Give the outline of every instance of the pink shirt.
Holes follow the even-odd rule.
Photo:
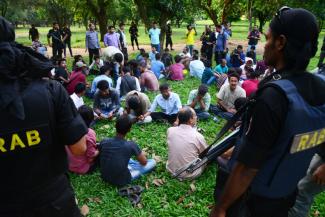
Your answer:
[[[172,64],[169,69],[171,74],[170,78],[172,79],[170,80],[182,80],[184,79],[183,70],[185,68],[183,64],[179,63],[174,63],[176,64]]]
[[[155,91],[159,90],[159,83],[157,78],[153,72],[148,70],[147,70],[141,74],[140,79],[140,85],[145,87],[150,91]]]
[[[81,156],[75,156],[73,155],[68,147],[66,147],[69,163],[69,170],[75,173],[82,174],[84,174],[88,172],[89,168],[93,165],[93,161],[92,161],[95,157],[95,153],[97,150],[96,139],[96,135],[95,131],[89,128],[88,127],[88,132],[86,136],[86,141],[87,149],[85,155]]]
[[[246,80],[242,83],[242,87],[245,91],[246,92],[246,96],[249,97],[251,94],[252,93],[256,91],[258,87],[259,81],[260,80],[254,79],[248,79],[250,80]]]

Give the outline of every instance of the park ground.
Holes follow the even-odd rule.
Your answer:
[[[186,216],[207,216],[211,207],[214,203],[213,196],[213,191],[215,183],[216,169],[215,164],[211,164],[197,180],[180,182],[172,178],[165,168],[165,163],[167,159],[167,155],[166,132],[169,125],[160,123],[151,123],[147,125],[134,125],[131,132],[127,135],[127,139],[137,142],[143,150],[147,153],[147,157],[156,159],[158,163],[156,170],[133,183],[145,187],[140,204],[136,208],[132,207],[128,200],[119,196],[116,188],[103,182],[98,171],[90,175],[78,176],[80,175],[70,174],[70,179],[75,190],[78,201],[79,207],[89,208],[88,216],[98,217],[117,216],[125,217],[129,216],[140,217],[173,216],[177,217]],[[187,77],[184,81],[178,82],[167,81],[171,86],[173,91],[179,94],[183,105],[186,104],[188,95],[191,89],[195,89],[199,86],[200,81],[196,79]],[[246,40],[248,28],[248,21],[239,21],[232,24],[233,35],[229,42],[232,49],[239,44],[246,46]],[[85,55],[84,58],[88,63],[88,54],[84,54],[84,44],[85,28],[72,27],[72,46],[75,53]],[[214,140],[216,134],[221,128],[224,122],[217,123],[211,120],[204,122],[199,122],[197,126],[203,130],[203,134],[209,144]],[[103,138],[114,136],[115,131],[113,122],[99,122],[94,128],[97,134],[97,141],[101,141]],[[325,216],[325,193],[318,196],[313,204],[310,216]],[[185,26],[179,29],[173,28],[174,33],[173,38],[176,50],[173,54],[179,53],[184,46],[185,42]],[[17,41],[26,45],[30,45],[27,29],[16,29]],[[140,35],[139,40],[140,46],[149,51],[149,37],[144,32],[144,28],[140,26],[139,31]],[[198,38],[202,34],[205,24],[210,24],[213,22],[205,21],[201,21],[197,23]],[[41,27],[39,30],[41,34],[41,42],[46,43],[46,34],[50,27]],[[316,68],[319,57],[319,50],[308,67],[309,70]],[[258,59],[261,59],[263,51],[264,36],[258,46]],[[214,87],[210,87],[209,91],[212,97],[212,104],[216,102],[215,94],[218,90]],[[319,49],[325,34],[323,29],[319,38]],[[147,93],[152,102],[157,93]],[[135,58],[136,52],[132,52],[129,46],[130,55],[130,59]],[[68,58],[68,67],[71,69],[72,58]],[[92,105],[91,100],[85,99],[87,105]],[[196,48],[200,49],[200,43],[197,39]],[[94,76],[88,76],[88,82],[92,80]]]

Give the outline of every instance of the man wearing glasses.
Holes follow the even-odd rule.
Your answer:
[[[236,146],[228,169],[222,170],[230,173],[226,183],[220,194],[216,194],[216,204],[210,215],[214,217],[236,216],[259,217],[288,217],[288,211],[295,202],[297,185],[300,179],[304,177],[312,157],[317,153],[325,159],[324,149],[325,137],[325,78],[306,72],[310,59],[315,56],[317,50],[318,28],[315,16],[305,9],[293,9],[283,6],[271,21],[270,27],[266,35],[266,41],[264,53],[264,61],[277,70],[261,82],[255,97],[256,103],[246,115],[242,127],[242,136]],[[216,190],[218,188],[221,182],[217,182]],[[303,25],[304,31],[300,31]]]

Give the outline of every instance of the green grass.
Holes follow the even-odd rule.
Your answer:
[[[180,182],[172,178],[165,168],[165,164],[167,157],[166,131],[169,126],[165,124],[150,123],[146,125],[134,125],[131,132],[127,135],[127,139],[131,139],[137,142],[141,148],[146,150],[149,158],[155,155],[161,156],[162,161],[157,164],[156,170],[133,183],[150,187],[142,194],[141,207],[133,208],[130,204],[127,199],[118,196],[117,189],[103,182],[98,171],[91,175],[86,175],[82,176],[71,174],[71,181],[76,192],[80,207],[85,204],[90,207],[90,211],[89,216],[95,217],[118,216],[201,216],[207,216],[209,212],[208,206],[214,204],[213,193],[216,170],[215,165],[210,165],[199,178],[195,181],[196,191],[186,197],[182,203],[177,204],[178,199],[186,194],[190,187],[190,181]],[[195,89],[199,86],[200,82],[192,78],[187,78],[183,81],[179,82],[169,82],[174,92],[178,93],[181,98],[182,104],[185,104],[190,90]],[[198,127],[204,129],[204,135],[208,143],[212,142],[216,134],[222,126],[222,123],[217,124],[211,120],[204,122],[199,122]],[[110,122],[99,122],[95,127],[98,142],[106,137],[110,137],[115,134],[114,123]],[[232,39],[239,40],[244,40],[247,36],[247,21],[240,21],[233,23],[233,35]],[[72,30],[73,33],[72,42],[73,47],[84,47],[84,29],[73,27]],[[325,193],[321,193],[316,199],[312,209],[312,214],[316,210],[320,211],[320,216],[325,216]],[[174,43],[184,43],[185,39],[185,27],[179,29],[174,28]],[[17,39],[19,42],[29,44],[27,37],[21,35],[27,29],[17,29],[18,36]],[[140,27],[140,44],[149,44],[149,40],[147,35],[145,35],[143,27]],[[155,178],[163,179],[166,183],[162,187],[157,187],[152,183]],[[319,51],[314,59],[312,59],[308,68],[311,69],[316,66],[319,56]],[[202,33],[204,26],[207,22],[201,21],[197,23],[198,34]],[[49,28],[39,28],[43,43]],[[212,97],[212,104],[216,99],[215,94],[217,90],[212,86],[209,90]],[[154,99],[156,93],[148,93],[150,100]],[[320,47],[324,34],[324,29],[319,39]],[[90,105],[93,103],[89,100],[85,99],[86,103]],[[71,68],[71,58],[68,58],[68,64]],[[94,78],[89,75],[88,80],[90,81]],[[129,58],[134,58],[135,54],[131,54]],[[84,58],[88,63],[88,57]]]

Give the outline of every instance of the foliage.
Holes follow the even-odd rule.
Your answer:
[[[259,21],[259,29],[262,33],[263,27],[267,21],[271,19],[279,8],[282,3],[282,0],[254,0],[253,3],[252,8],[253,12],[253,16],[257,17]]]

